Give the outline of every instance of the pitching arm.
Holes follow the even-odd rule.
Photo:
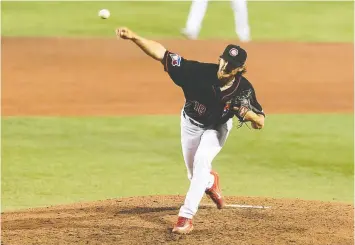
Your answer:
[[[245,120],[250,121],[251,121],[251,124],[254,129],[262,129],[264,127],[264,123],[265,119],[264,115],[260,114],[257,114],[252,111],[248,111],[245,116]]]
[[[139,47],[149,56],[156,60],[162,62],[166,51],[165,47],[159,43],[152,40],[149,40],[139,36],[135,33],[129,29],[125,27],[120,28],[116,29],[116,32],[117,38],[127,39],[132,41],[133,42]]]
[[[258,101],[256,97],[256,94],[254,88],[253,90],[251,104],[251,106],[254,108],[245,115],[247,120],[251,121],[251,126],[255,129],[261,129],[264,127],[265,119],[265,114],[262,107]]]

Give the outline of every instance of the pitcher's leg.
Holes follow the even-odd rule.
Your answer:
[[[207,188],[211,179],[211,174],[210,174],[212,166],[211,167],[212,162],[215,157],[220,151],[226,140],[231,129],[231,121],[229,121],[220,127],[216,130],[206,130],[201,137],[201,141],[196,153],[194,161],[193,172],[193,176],[191,180],[189,189],[185,199],[184,205],[180,208],[179,216],[188,218],[192,218],[196,213],[198,209],[199,204]]]
[[[248,16],[247,1],[245,0],[232,0],[231,5],[232,3],[232,8],[234,13],[235,27],[236,32],[241,42],[246,42],[250,41],[251,37],[250,36],[250,30],[248,22]]]
[[[195,126],[190,123],[189,122],[182,114],[181,117],[181,143],[184,160],[187,170],[188,179],[191,180],[193,173],[193,168],[194,158],[197,150],[200,143],[201,137],[204,130]]]

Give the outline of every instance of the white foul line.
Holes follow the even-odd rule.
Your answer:
[[[233,204],[227,204],[223,207],[238,208],[245,208],[262,209],[267,209],[272,207],[269,206],[259,206],[249,205]],[[212,204],[203,204],[200,206],[205,207],[203,206],[207,207],[211,207],[216,205]]]

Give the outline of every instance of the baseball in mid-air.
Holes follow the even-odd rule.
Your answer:
[[[105,9],[101,9],[98,14],[100,18],[101,16],[102,19],[106,19],[110,17],[110,13],[109,10]]]

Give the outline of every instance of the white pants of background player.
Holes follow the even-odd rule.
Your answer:
[[[210,128],[204,129],[194,125],[189,121],[190,119],[185,113],[185,117],[182,110],[181,117],[181,140],[183,155],[187,170],[189,181],[190,179],[190,186],[183,205],[180,209],[179,216],[191,219],[196,213],[200,202],[207,188],[211,188],[215,178],[210,173],[212,166],[212,161],[221,150],[232,128],[232,119],[221,125],[215,129]]]
[[[208,0],[193,0],[192,3],[185,28],[182,32],[186,35],[191,39],[197,39],[200,31],[203,19],[207,9]],[[238,36],[240,41],[244,42],[248,42],[250,39],[250,30],[248,22],[248,15],[247,4],[246,0],[231,0],[231,3],[234,14],[235,26],[235,30]]]

